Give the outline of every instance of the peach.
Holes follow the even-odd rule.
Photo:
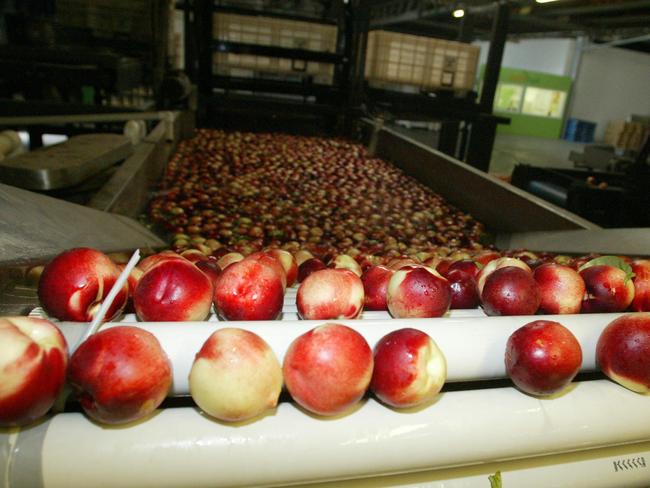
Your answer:
[[[639,312],[643,312],[650,311],[650,260],[636,260],[631,263],[632,270],[635,275],[633,281],[635,291],[633,300],[631,306],[632,310]]]
[[[316,258],[311,258],[304,261],[299,265],[298,269],[297,282],[301,283],[312,273],[316,271],[322,270],[328,268],[320,259]]]
[[[272,320],[277,318],[282,309],[284,298],[283,273],[278,272],[277,266],[281,267],[274,258],[267,256],[268,260],[247,258],[229,265],[220,275],[216,283],[214,291],[214,303],[218,314],[227,320]],[[273,261],[273,266],[269,263]]]
[[[573,268],[554,263],[546,263],[535,268],[533,276],[538,285],[540,293],[540,311],[549,314],[575,314],[580,312],[582,302],[585,292],[585,284],[583,279]]]
[[[104,254],[99,251],[89,248],[74,248],[60,254],[46,265],[39,281],[38,294],[42,306],[49,315],[64,321],[91,322],[99,310],[103,300],[108,294],[120,275],[120,269]],[[128,295],[128,285],[126,284],[116,296],[112,304],[106,312],[105,321],[110,321],[121,313],[127,303]]]
[[[454,270],[458,270],[469,274],[476,279],[481,268],[476,262],[470,259],[464,259],[452,262],[444,273],[440,272],[447,279],[447,274]]]
[[[266,251],[268,254],[278,260],[284,269],[286,276],[286,286],[290,287],[296,282],[298,273],[298,265],[296,260],[292,254],[286,250],[274,248]]]
[[[374,355],[374,368],[370,388],[378,399],[391,406],[399,408],[413,407],[429,401],[439,393],[446,380],[447,369],[445,357],[431,337],[422,331],[410,328],[404,328],[393,331],[381,338],[375,346]]]
[[[580,268],[579,273],[585,283],[586,291],[582,304],[582,312],[589,313],[620,312],[627,310],[634,298],[635,291],[631,268],[627,265],[627,271],[620,267],[604,264],[589,265],[588,264]]]
[[[209,278],[192,263],[183,258],[163,260],[146,271],[140,279],[134,293],[134,307],[139,318],[144,321],[196,321],[203,320],[208,316],[212,303],[213,286]]]
[[[167,356],[154,335],[143,329],[131,326],[119,326],[102,330],[91,336],[81,344],[71,357],[69,369],[69,382],[76,392],[82,407],[88,416],[98,422],[109,424],[122,424],[141,419],[151,414],[162,402],[167,395],[172,382],[172,366]]]
[[[472,257],[473,260],[478,263],[484,268],[488,263],[501,257],[501,255],[499,252],[490,250],[484,250],[474,254]]]
[[[334,259],[330,261],[329,266],[330,268],[339,269],[347,269],[351,271],[358,276],[361,277],[362,273],[361,267],[357,261],[352,257],[346,254],[338,254]]]
[[[411,267],[406,266],[394,273],[389,282],[387,290],[387,303],[390,314],[396,318],[419,318],[440,317],[448,311],[451,303],[451,293],[449,282],[436,271],[425,266]]]
[[[248,255],[245,259],[258,261],[269,267],[273,268],[276,273],[282,280],[283,289],[286,289],[287,285],[287,275],[284,267],[281,263],[276,257],[271,254],[266,252],[260,251]]]
[[[505,356],[506,373],[520,390],[533,395],[549,395],[563,390],[573,379],[579,371],[582,363],[582,351],[579,343],[571,331],[558,322],[543,320],[536,320],[523,326],[512,333],[507,342]]]
[[[377,265],[369,268],[362,274],[362,281],[364,288],[364,310],[384,311],[388,310],[386,293],[387,294],[388,283],[395,271],[383,265]]]
[[[518,267],[532,274],[532,271],[528,265],[519,259],[508,257],[502,257],[491,260],[481,269],[476,277],[479,294],[480,296],[482,293],[484,284],[488,276],[493,272],[498,269],[510,266]]]
[[[268,409],[276,406],[282,387],[282,369],[274,353],[267,343],[256,334],[242,329],[232,328],[225,328],[216,331],[207,339],[196,356],[189,375],[189,384],[192,397],[199,407],[209,415],[219,420],[232,422],[245,420],[258,416]]]
[[[349,409],[362,398],[370,383],[373,369],[373,356],[369,345],[359,333],[344,325],[329,323],[315,328],[295,339],[286,352],[283,364],[283,372],[286,386],[293,399],[304,408],[319,415],[336,415]]]
[[[221,270],[225,270],[229,266],[244,259],[244,257],[241,253],[235,252],[229,252],[218,258],[217,263]]]
[[[495,270],[486,278],[481,297],[481,303],[486,314],[491,316],[500,315],[531,315],[537,312],[541,299],[539,290],[531,272],[516,266],[507,266]]]
[[[195,263],[195,266],[205,274],[210,280],[214,288],[221,271],[215,259],[206,259],[204,260],[200,260]]]
[[[306,261],[315,257],[310,251],[304,249],[300,249],[294,254],[294,258],[295,258],[298,266],[302,265],[302,263]]]
[[[301,284],[297,291],[296,302],[298,313],[302,319],[311,320],[346,319],[355,319],[360,314],[364,303],[364,287],[360,278],[354,273],[347,269],[325,269],[311,273]]]
[[[611,322],[602,332],[596,347],[596,356],[597,362],[604,374],[614,381],[635,392],[644,393],[650,392],[650,313],[626,314]]]
[[[64,385],[68,360],[68,348],[65,339],[57,327],[47,320],[28,317],[2,317],[0,321],[0,426],[18,426],[25,425],[45,415],[52,406]]]
[[[183,251],[180,255],[184,258],[195,264],[200,261],[206,260],[209,256],[207,254],[197,249],[190,249]]]
[[[396,271],[406,266],[415,266],[423,264],[411,258],[405,257],[400,258],[396,258],[392,259],[388,262],[386,266],[392,270]]]
[[[187,261],[187,259],[173,251],[167,250],[159,253],[148,256],[144,258],[138,263],[137,267],[144,272],[148,271],[150,269],[161,262],[168,260],[176,260]]]
[[[470,273],[463,271],[458,268],[455,269],[450,267],[447,272],[445,277],[449,283],[451,294],[451,298],[450,309],[473,309],[478,307],[480,303],[480,298],[478,294],[478,290],[475,277]]]

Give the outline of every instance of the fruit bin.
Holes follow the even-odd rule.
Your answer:
[[[644,486],[649,478],[645,464],[650,452],[650,425],[646,421],[650,397],[634,393],[608,380],[590,377],[576,383],[566,392],[553,398],[540,399],[526,395],[502,381],[478,381],[504,379],[503,353],[508,335],[533,317],[487,317],[480,309],[452,311],[437,319],[391,319],[387,312],[366,312],[357,320],[335,321],[354,327],[372,346],[388,331],[410,326],[428,332],[444,352],[448,365],[448,383],[440,396],[423,407],[397,411],[367,397],[349,413],[333,418],[320,418],[305,412],[290,401],[282,401],[277,408],[252,421],[228,424],[211,420],[193,406],[167,407],[137,425],[115,428],[96,425],[79,412],[62,413],[27,429],[0,434],[0,452],[6,453],[5,486],[99,486],[109,478],[111,486],[264,486],[336,481],[332,486],[344,486],[340,480],[390,475],[396,486],[407,486],[404,475],[424,486],[487,486],[487,475],[501,469],[505,486],[548,486],[544,475],[558,478],[556,486]],[[296,288],[286,292],[281,321],[224,322],[211,315],[209,321],[178,323],[138,323],[134,315],[125,315],[120,321],[103,326],[137,325],[155,334],[175,367],[172,396],[188,395],[187,378],[194,356],[206,338],[217,328],[236,326],[255,332],[267,341],[281,362],[290,341],[324,321],[298,321],[295,302]],[[594,347],[603,327],[622,314],[564,315],[560,321],[575,333],[584,351],[583,373],[594,372]],[[58,323],[69,343],[74,345],[85,329],[84,323]],[[352,486],[375,486],[376,480],[348,481]],[[634,459],[638,468],[622,468],[621,461]],[[39,308],[30,315],[45,317]],[[535,316],[555,320],[559,316]],[[76,475],[68,474],[72,465]]]
[[[217,40],[255,45],[260,45],[332,53],[336,52],[337,26],[267,17],[251,16],[223,13],[215,13],[213,19],[213,28]],[[318,83],[332,85],[335,66],[327,63],[312,61],[304,61],[258,55],[215,52],[213,59],[216,74],[254,78],[261,74],[310,75]]]
[[[477,67],[480,48],[464,43],[378,30],[369,32],[365,71],[365,77],[372,84],[395,84],[408,85],[426,89],[470,90],[474,88]]]

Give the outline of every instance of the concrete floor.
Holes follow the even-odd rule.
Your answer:
[[[552,140],[533,137],[505,134],[499,134],[496,138],[492,154],[489,172],[499,175],[510,175],[516,164],[526,164],[544,167],[573,168],[575,164],[569,158],[570,151],[582,152],[585,144],[559,140]]]

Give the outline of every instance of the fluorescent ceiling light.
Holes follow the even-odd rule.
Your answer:
[[[558,0],[536,0],[537,3],[548,3],[553,2]]]
[[[465,15],[465,11],[462,9],[457,9],[452,12],[453,17],[458,18],[460,18],[464,16]]]

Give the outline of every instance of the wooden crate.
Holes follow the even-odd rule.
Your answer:
[[[336,52],[337,26],[264,17],[217,13],[213,16],[213,31],[217,40],[280,47],[332,53]],[[283,58],[253,55],[216,52],[213,59],[216,74],[251,77],[267,74],[284,74],[296,76],[311,76],[316,83],[333,84],[334,64]]]
[[[474,86],[480,48],[469,44],[385,31],[371,31],[369,35],[365,69],[365,77],[371,84],[382,85],[392,84],[413,86],[426,89],[472,90]]]

